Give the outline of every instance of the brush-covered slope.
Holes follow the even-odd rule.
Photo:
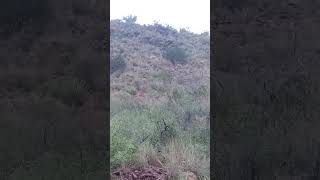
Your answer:
[[[210,50],[209,33],[194,34],[185,30],[178,31],[168,26],[156,24],[146,26],[114,19],[111,23],[111,33],[110,37],[111,45],[111,136],[111,168],[116,169],[122,166],[133,166],[132,174],[135,168],[142,166],[154,166],[151,162],[160,162],[161,166],[165,171],[163,175],[174,179],[182,178],[189,174],[196,176],[201,179],[209,179],[209,89],[210,61],[209,54]],[[140,169],[139,174],[145,174]]]
[[[111,75],[111,94],[113,95],[125,90],[133,95],[141,95],[153,98],[160,97],[159,93],[152,94],[153,90],[164,88],[170,88],[165,86],[171,84],[181,85],[185,87],[195,87],[201,85],[209,86],[210,60],[209,34],[205,33],[201,34],[194,34],[185,30],[178,31],[170,27],[166,27],[159,24],[144,26],[138,24],[126,23],[119,20],[111,21],[111,40],[111,63],[118,60],[117,58],[121,53],[126,65],[126,67],[122,73],[116,72]],[[180,47],[187,55],[187,59],[185,64],[175,64],[168,60],[164,57],[165,51],[171,47]]]

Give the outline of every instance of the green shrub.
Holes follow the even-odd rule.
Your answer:
[[[174,47],[166,49],[163,55],[163,57],[171,62],[171,63],[176,64],[183,64],[187,63],[187,58],[188,56],[184,50],[178,47]]]
[[[122,72],[124,71],[126,67],[126,63],[125,60],[121,54],[119,55],[114,59],[111,59],[111,74],[117,71]]]
[[[164,110],[154,109],[147,109],[142,108],[138,109],[125,110],[121,111],[111,117],[111,164],[113,167],[117,167],[122,164],[126,164],[130,162],[135,159],[136,155],[137,146],[141,145],[145,143],[149,143],[155,147],[158,147],[165,144],[176,135],[176,125],[174,119],[174,114],[170,112]]]
[[[155,144],[165,141],[166,136],[170,132],[172,136],[176,125],[174,119],[174,115],[172,112],[162,109],[163,110],[141,108],[140,109],[124,110],[118,113],[112,117],[112,122],[113,122],[123,129],[121,131],[122,134],[118,135],[124,136],[128,138],[134,139],[135,143],[141,143],[147,140],[151,141]],[[130,127],[127,125],[130,124]]]
[[[111,168],[113,169],[120,166],[128,163],[131,162],[134,158],[133,154],[136,152],[137,148],[134,143],[133,140],[120,135],[119,136],[118,130],[122,129],[116,125],[119,125],[115,123],[112,127],[113,127],[111,130],[111,142],[110,140],[111,150],[110,158]]]

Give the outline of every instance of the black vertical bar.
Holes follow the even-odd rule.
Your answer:
[[[211,2],[210,0],[210,179],[214,179],[214,168],[213,170],[215,159],[216,143],[214,137],[215,120],[214,105],[213,98],[214,94],[212,94],[213,84],[213,75],[212,77],[213,71],[213,64],[212,62],[214,61],[213,56],[214,48],[213,43],[214,45],[214,23],[213,12],[212,12],[214,4],[215,1]]]
[[[107,127],[107,137],[106,141],[107,147],[107,154],[106,158],[107,168],[107,179],[111,179],[110,164],[110,0],[104,2],[106,2],[107,17],[106,20],[106,26],[107,24],[106,31],[105,47],[105,51],[107,54],[107,71],[106,75],[108,76],[106,86],[107,107],[107,112],[108,114],[106,123]]]

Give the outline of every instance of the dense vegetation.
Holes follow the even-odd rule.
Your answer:
[[[5,0],[0,7],[0,127],[0,180],[25,180],[98,179],[105,179],[107,175],[106,169],[107,149],[107,127],[106,120],[108,116],[106,93],[106,86],[108,70],[105,49],[102,44],[106,36],[105,26],[106,12],[103,5],[104,1],[97,0],[95,4],[86,5],[90,0],[73,1],[69,0],[34,0],[30,1],[16,0]],[[93,7],[96,11],[91,11]]]
[[[187,174],[191,172],[201,179],[209,179],[209,62],[209,34],[194,34],[185,30],[178,31],[170,27],[159,24],[147,25],[134,24],[125,17],[124,21],[118,20],[111,21],[111,62],[119,60],[120,53],[127,65],[121,73],[111,75],[111,151],[111,165],[112,171],[123,166],[133,166],[142,167],[149,166],[151,160],[158,160],[163,164],[163,168],[167,171],[171,179],[185,179]]]
[[[172,48],[167,48],[164,53],[163,55],[164,57],[165,58],[174,64],[183,64],[187,62],[187,56],[186,52],[182,49],[177,47],[170,47]]]
[[[119,54],[117,57],[111,60],[110,61],[110,68],[111,66],[110,70],[111,74],[117,71],[121,72],[120,73],[124,71],[126,67],[126,62],[122,55],[123,54]]]
[[[318,30],[320,29],[319,16],[319,2],[313,1],[273,1],[261,0],[257,1],[245,0],[237,1],[217,1],[212,11],[212,19],[214,33],[212,49],[213,53],[212,86],[212,115],[215,128],[212,131],[213,145],[213,179],[243,180],[252,179],[298,179],[302,178],[319,179],[320,156],[319,121],[320,104],[319,81],[320,70]]]

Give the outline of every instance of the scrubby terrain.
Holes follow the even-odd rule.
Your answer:
[[[159,24],[147,25],[138,25],[128,18],[124,20],[112,20],[110,26],[110,39],[111,75],[110,79],[111,95],[110,109],[111,113],[111,144],[110,149],[112,176],[119,179],[121,173],[129,169],[132,177],[142,174],[149,174],[151,179],[161,178],[156,172],[160,172],[162,178],[178,179],[194,178],[199,179],[209,179],[209,100],[210,94],[209,90],[210,58],[209,33],[195,34],[183,29],[178,31],[170,27]]]
[[[319,78],[320,72],[319,49],[320,45],[319,36],[320,25],[319,16],[319,9],[320,5],[318,1],[310,1],[288,0],[283,1],[271,0],[234,0],[226,1],[220,0],[214,2],[211,19],[213,27],[213,45],[211,46],[213,54],[212,85],[212,93],[213,121],[215,129],[212,129],[213,147],[213,175],[214,179],[240,180],[255,179],[267,180],[272,179],[319,179],[320,157],[319,114],[320,95],[319,91],[320,83]]]

